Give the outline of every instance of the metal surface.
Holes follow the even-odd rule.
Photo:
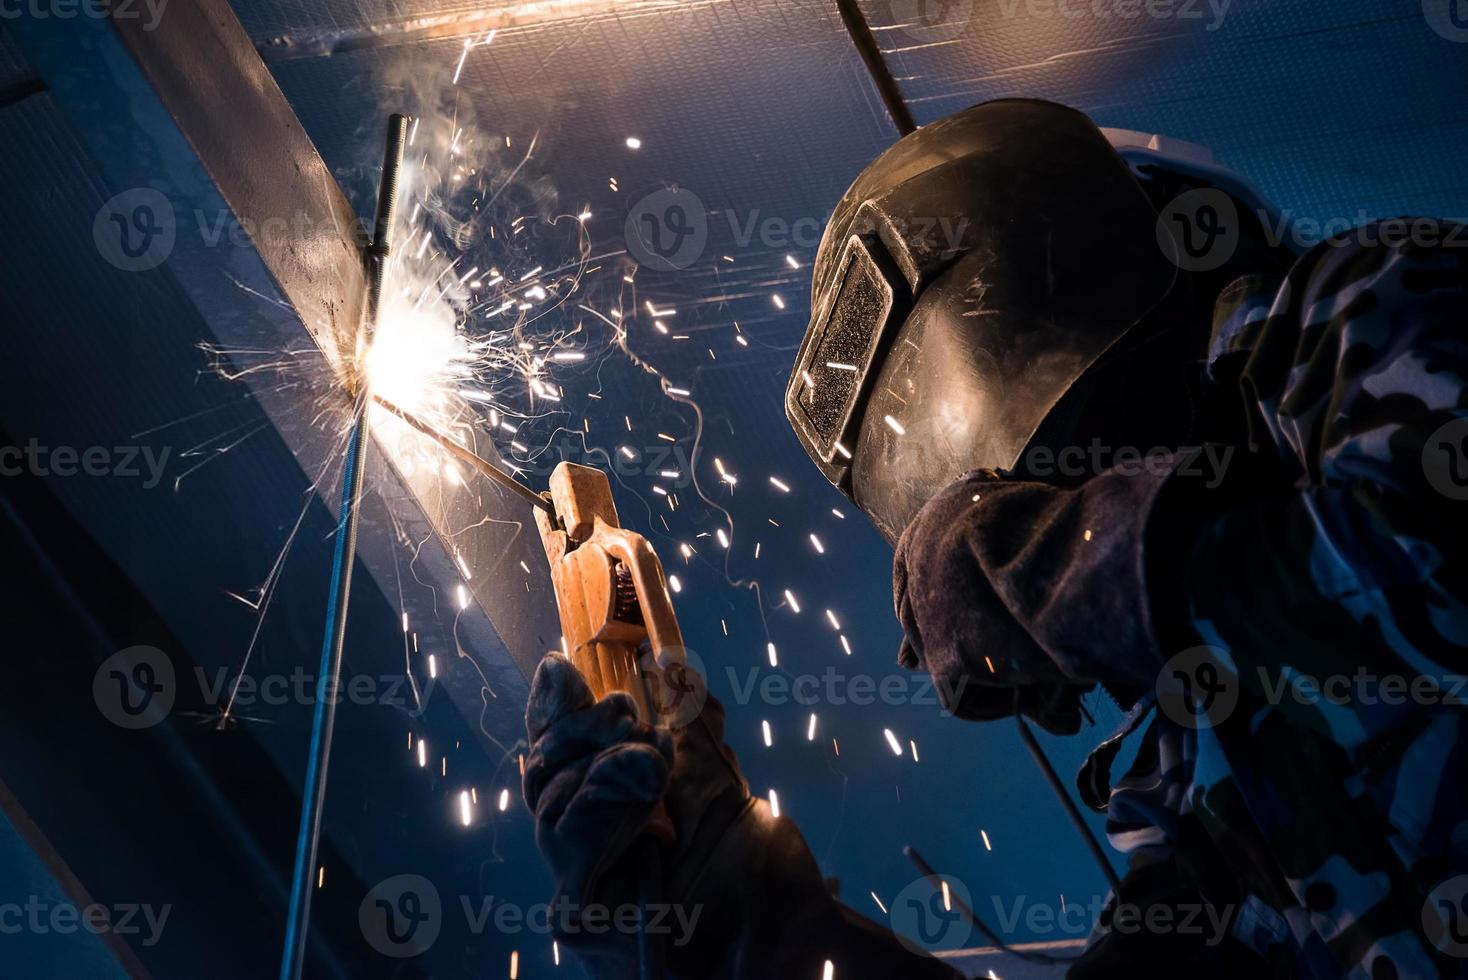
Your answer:
[[[1350,0],[1324,5],[1262,0],[1236,0],[1221,4],[1170,4],[1126,14],[1123,3],[1086,7],[987,0],[942,4],[858,0],[919,125],[990,99],[1013,96],[1049,98],[1086,111],[1101,124],[1164,134],[1210,146],[1228,164],[1254,179],[1271,199],[1296,214],[1357,221],[1406,214],[1462,214],[1468,174],[1468,125],[1455,100],[1440,97],[1468,87],[1468,65],[1460,44],[1435,32],[1421,3]],[[1399,70],[1405,58],[1413,70]]]

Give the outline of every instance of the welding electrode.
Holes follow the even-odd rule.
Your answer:
[[[471,467],[477,472],[501,486],[514,492],[527,502],[553,516],[555,512],[553,505],[547,500],[517,481],[487,460],[465,447],[458,444],[424,421],[379,395],[373,395],[376,403],[440,445],[444,450]]]

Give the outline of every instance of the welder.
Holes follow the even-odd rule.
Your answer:
[[[1004,100],[976,106],[907,135],[869,165],[834,209],[813,268],[812,318],[785,396],[787,415],[812,460],[895,546],[894,589],[903,667],[930,671],[952,715],[975,722],[1022,715],[1055,734],[1080,730],[1084,698],[1101,687],[1126,715],[1078,775],[1080,798],[1106,815],[1110,839],[1128,861],[1115,904],[1210,911],[1230,926],[1226,938],[1099,925],[1069,977],[1431,977],[1468,971],[1468,743],[1460,677],[1468,651],[1468,231],[1439,220],[1381,222],[1303,245],[1243,180],[1145,145],[1123,148],[1078,111],[1040,101]],[[661,868],[665,900],[703,909],[692,938],[666,952],[676,977],[822,977],[935,977],[955,975],[833,899],[798,830],[751,795],[723,738],[723,708],[711,697],[697,718],[657,729],[638,721],[629,697],[595,699],[567,660],[549,656],[531,686],[525,792],[562,898],[618,905],[634,888],[629,848],[660,801],[675,828]],[[600,977],[636,976],[636,936],[580,933],[567,938]],[[1124,743],[1136,747],[1130,771],[1114,780],[1110,770]]]

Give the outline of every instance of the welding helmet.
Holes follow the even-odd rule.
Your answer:
[[[1169,295],[1179,270],[1158,239],[1158,211],[1104,134],[1082,113],[1053,103],[1017,99],[985,103],[921,128],[889,148],[862,172],[837,205],[822,238],[813,271],[811,318],[786,391],[785,410],[802,445],[825,475],[859,506],[893,543],[926,500],[966,472],[980,467],[1010,472],[1050,417],[1083,386],[1082,379]]]

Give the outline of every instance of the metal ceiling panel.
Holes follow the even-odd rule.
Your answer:
[[[1468,207],[1468,123],[1459,101],[1442,95],[1468,89],[1468,62],[1461,42],[1436,31],[1418,0],[1354,0],[1324,5],[1272,0],[973,0],[939,4],[918,0],[861,0],[877,38],[920,124],[994,97],[1025,96],[1052,99],[1087,111],[1103,125],[1159,133],[1209,146],[1221,161],[1245,173],[1274,200],[1297,216],[1351,221],[1402,214],[1463,214]]]

